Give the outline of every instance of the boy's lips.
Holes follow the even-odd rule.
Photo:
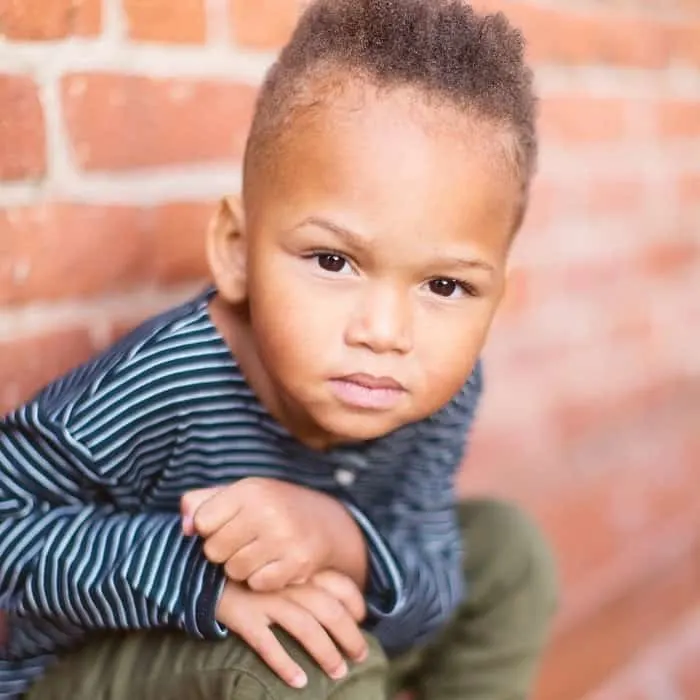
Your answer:
[[[384,376],[378,377],[363,373],[353,374],[337,378],[336,381],[341,381],[350,382],[369,389],[383,389],[401,391],[406,391],[405,387],[393,378]]]
[[[387,410],[392,408],[402,399],[406,392],[405,387],[391,377],[376,377],[365,374],[353,374],[331,380],[330,384],[334,394],[341,402],[354,408],[374,410]]]

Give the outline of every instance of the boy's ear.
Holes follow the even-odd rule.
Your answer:
[[[216,213],[209,224],[206,247],[209,267],[218,292],[224,300],[232,304],[237,304],[245,301],[247,294],[246,263],[247,247],[244,212],[240,197],[230,196],[222,199]]]

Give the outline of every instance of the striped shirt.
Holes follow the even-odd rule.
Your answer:
[[[296,441],[258,401],[208,314],[211,289],[191,301],[151,319],[99,356],[56,381],[0,422],[0,607],[4,610],[9,633],[0,655],[0,699],[17,698],[60,652],[79,645],[91,631],[172,628],[206,640],[226,637],[227,630],[215,621],[215,607],[225,579],[222,568],[206,561],[200,539],[182,535],[178,500],[187,490],[225,484],[250,476],[286,479],[330,494],[345,502],[366,537],[370,566],[367,596],[369,613],[367,625],[392,655],[422,640],[443,623],[463,596],[460,537],[456,521],[453,482],[482,385],[478,367],[463,389],[437,414],[372,441],[316,452]]]

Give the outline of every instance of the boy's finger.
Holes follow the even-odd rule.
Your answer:
[[[297,572],[292,569],[289,561],[282,559],[276,559],[258,567],[252,571],[247,579],[248,586],[254,591],[265,592],[269,592],[280,591],[292,583],[297,584],[304,582],[296,577]]]
[[[192,490],[183,494],[180,500],[180,510],[182,518],[182,525],[184,534],[188,536],[194,535],[194,515],[201,506],[219,493],[225,487],[214,487],[204,489]]]
[[[314,586],[321,588],[338,600],[345,606],[357,623],[361,623],[366,618],[366,603],[363,594],[353,580],[347,576],[334,571],[323,571],[316,574],[312,577],[311,582]]]
[[[315,620],[319,622],[351,659],[358,662],[364,661],[367,656],[368,650],[366,641],[357,623],[343,603],[322,589],[311,586],[291,587],[284,592],[284,596],[309,612]]]
[[[347,664],[337,647],[321,624],[311,613],[287,599],[280,599],[271,616],[272,620],[297,640],[330,678],[336,680],[344,678],[348,671]]]
[[[282,680],[292,687],[298,689],[305,687],[308,681],[305,673],[292,659],[269,627],[265,625],[256,625],[255,629],[243,627],[236,630],[241,637]]]
[[[227,521],[217,530],[208,534],[200,529],[198,517],[196,516],[196,528],[198,533],[205,538],[204,553],[212,563],[224,563],[234,557],[248,546],[255,542],[259,533],[251,524],[247,522],[245,517],[238,517]],[[266,562],[262,561],[257,565],[260,566]],[[236,578],[233,580],[244,580],[244,578]],[[208,504],[203,507],[208,509]]]
[[[203,500],[193,514],[195,527],[198,534],[203,537],[208,537],[220,529],[229,521],[237,517],[243,506],[233,485],[220,489],[209,498]]]

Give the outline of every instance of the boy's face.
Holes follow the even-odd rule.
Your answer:
[[[448,107],[428,107],[413,91],[378,92],[369,86],[348,86],[342,97],[293,123],[294,132],[283,139],[273,168],[256,175],[253,186],[246,188],[245,212],[240,223],[241,240],[229,244],[241,246],[251,330],[260,364],[251,370],[250,381],[274,393],[273,401],[311,443],[373,439],[437,411],[460,389],[472,370],[503,292],[505,267],[518,191],[502,160],[493,129],[471,122]]]

